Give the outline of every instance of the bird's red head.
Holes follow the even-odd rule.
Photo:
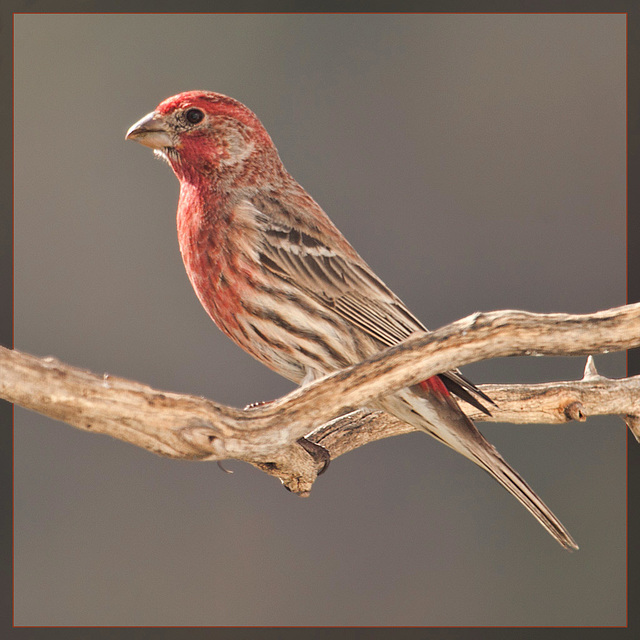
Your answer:
[[[154,149],[155,153],[168,161],[179,179],[188,182],[212,182],[237,179],[258,158],[267,154],[277,154],[269,135],[253,112],[236,100],[218,93],[202,91],[189,91],[170,97],[159,104],[157,108],[132,126],[126,136]]]

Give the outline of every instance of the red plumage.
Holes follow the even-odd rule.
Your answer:
[[[203,307],[220,329],[246,351],[283,376],[301,384],[361,360],[426,328],[376,275],[341,234],[321,208],[284,168],[271,138],[253,112],[235,99],[211,92],[193,91],[170,97],[131,128],[126,136],[150,147],[168,162],[181,183],[177,219],[179,245],[188,276]],[[578,548],[568,532],[529,486],[499,455],[461,410],[452,393],[486,411],[480,400],[491,401],[457,371],[449,371],[379,400],[375,405],[423,430],[481,466],[517,498],[566,549]]]

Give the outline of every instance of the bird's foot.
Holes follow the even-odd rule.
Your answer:
[[[270,404],[274,401],[273,400],[269,400],[267,401],[262,401],[251,403],[245,406],[243,410],[249,410],[257,408],[265,405]]]

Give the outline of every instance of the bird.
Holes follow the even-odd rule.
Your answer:
[[[186,91],[168,98],[129,128],[125,137],[152,149],[154,154],[169,164],[181,185],[177,213],[178,243],[186,271],[198,299],[215,324],[240,347],[274,371],[300,386],[363,360],[427,328],[381,280],[335,226],[326,213],[285,168],[272,139],[256,115],[239,100],[211,91]],[[438,374],[370,404],[428,434],[478,465],[515,497],[566,550],[579,549],[569,532],[539,497],[480,432],[459,406],[458,398],[489,414],[490,398],[455,369]]]

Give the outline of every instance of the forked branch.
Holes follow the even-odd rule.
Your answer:
[[[313,431],[311,439],[323,445],[334,458],[371,441],[410,431],[411,427],[385,414],[357,410],[375,399],[441,372],[486,358],[523,355],[586,355],[640,347],[640,303],[586,315],[536,314],[518,311],[501,311],[475,314],[430,333],[418,334],[364,362],[335,373],[295,391],[267,405],[246,411],[222,405],[201,397],[159,391],[145,385],[105,374],[101,376],[63,364],[53,358],[40,358],[0,347],[0,397],[84,430],[107,434],[165,456],[184,459],[215,460],[233,458],[247,461],[281,479],[288,489],[306,495],[317,475],[316,463],[295,441]],[[490,420],[505,422],[550,423],[585,419],[588,415],[615,414],[622,416],[637,437],[640,420],[640,376],[616,381],[600,377],[589,360],[583,380],[536,385],[484,385],[480,387],[498,403]],[[488,417],[465,405],[473,420],[484,420]]]

